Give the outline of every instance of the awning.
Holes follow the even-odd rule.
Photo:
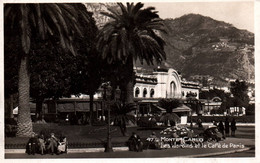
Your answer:
[[[154,104],[152,104],[153,107],[152,108],[153,110],[164,113],[166,112],[166,109],[163,108]]]
[[[193,110],[187,106],[183,104],[183,105],[172,110],[172,112],[190,112]]]
[[[75,107],[74,109],[74,104],[72,103],[58,103],[57,106],[57,111],[60,112],[75,112],[73,111],[82,112],[88,112],[90,109],[89,103],[75,103]]]
[[[32,115],[35,115],[36,111],[36,104],[31,102],[29,103],[30,107],[30,111]],[[13,114],[16,115],[18,114],[19,110],[18,106],[13,109]]]

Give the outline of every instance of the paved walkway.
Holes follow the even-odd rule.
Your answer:
[[[114,148],[114,152],[110,153],[105,153],[103,148],[87,148],[69,149],[68,154],[56,155],[40,155],[38,154],[33,156],[25,154],[25,150],[19,149],[5,149],[5,157],[8,158],[134,158],[167,157],[204,157],[220,155],[231,153],[240,152],[246,151],[255,146],[254,139],[229,138],[225,140],[220,142],[216,142],[204,143],[202,148],[189,147],[183,148],[176,148],[157,150],[145,150],[142,152],[131,152],[125,147],[120,147]]]
[[[239,127],[236,133],[237,137],[229,137],[225,140],[218,143],[216,142],[204,143],[203,149],[202,147],[197,148],[193,147],[164,149],[160,150],[145,150],[142,152],[130,152],[127,147],[122,146],[115,147],[116,144],[114,144],[114,153],[105,153],[103,148],[68,148],[68,154],[54,155],[40,155],[38,154],[33,156],[25,154],[25,149],[5,149],[5,158],[132,158],[167,157],[208,157],[226,154],[231,153],[247,151],[248,150],[255,147],[255,127],[243,126],[245,127]],[[18,141],[16,142],[10,140],[14,140],[11,138],[4,142],[8,144],[10,142],[15,143],[19,143],[21,140],[18,138],[13,139]],[[122,142],[126,141],[127,137],[119,137],[112,139]],[[137,131],[143,135],[148,131],[142,131]],[[92,136],[92,139],[86,142],[92,142],[96,138]],[[26,142],[28,138],[24,140]]]

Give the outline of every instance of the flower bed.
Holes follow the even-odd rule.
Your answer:
[[[245,123],[255,123],[255,116],[192,116],[192,120],[193,122],[197,122],[199,118],[200,120],[201,118],[202,122],[208,122],[217,121],[215,122],[223,121],[223,122],[228,118],[230,122],[234,117],[236,121],[236,122]],[[189,121],[190,123],[190,119],[189,117]]]

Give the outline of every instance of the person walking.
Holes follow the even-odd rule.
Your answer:
[[[222,135],[222,136],[225,140],[224,128],[225,129],[222,121],[220,121],[218,125],[218,129]]]
[[[231,136],[234,137],[235,137],[235,132],[237,128],[236,126],[236,122],[234,118],[233,119],[231,123]]]
[[[202,124],[202,120],[200,119],[198,119],[197,124],[198,124],[198,128],[203,128]]]
[[[230,125],[228,119],[229,118],[226,118],[225,123],[225,131],[226,137],[229,136],[229,129]]]

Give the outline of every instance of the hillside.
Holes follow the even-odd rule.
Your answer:
[[[245,30],[238,29],[232,25],[224,22],[215,20],[211,18],[196,14],[190,14],[174,19],[169,19],[163,20],[168,33],[162,35],[166,43],[165,51],[167,55],[167,59],[162,66],[171,67],[182,73],[182,76],[190,80],[194,79],[193,76],[199,75],[203,76],[208,75],[212,77],[215,84],[223,86],[227,84],[227,79],[239,79],[248,80],[250,73],[250,79],[254,78],[254,34]],[[145,69],[151,69],[156,66],[141,65]],[[141,66],[138,62],[136,66]]]

